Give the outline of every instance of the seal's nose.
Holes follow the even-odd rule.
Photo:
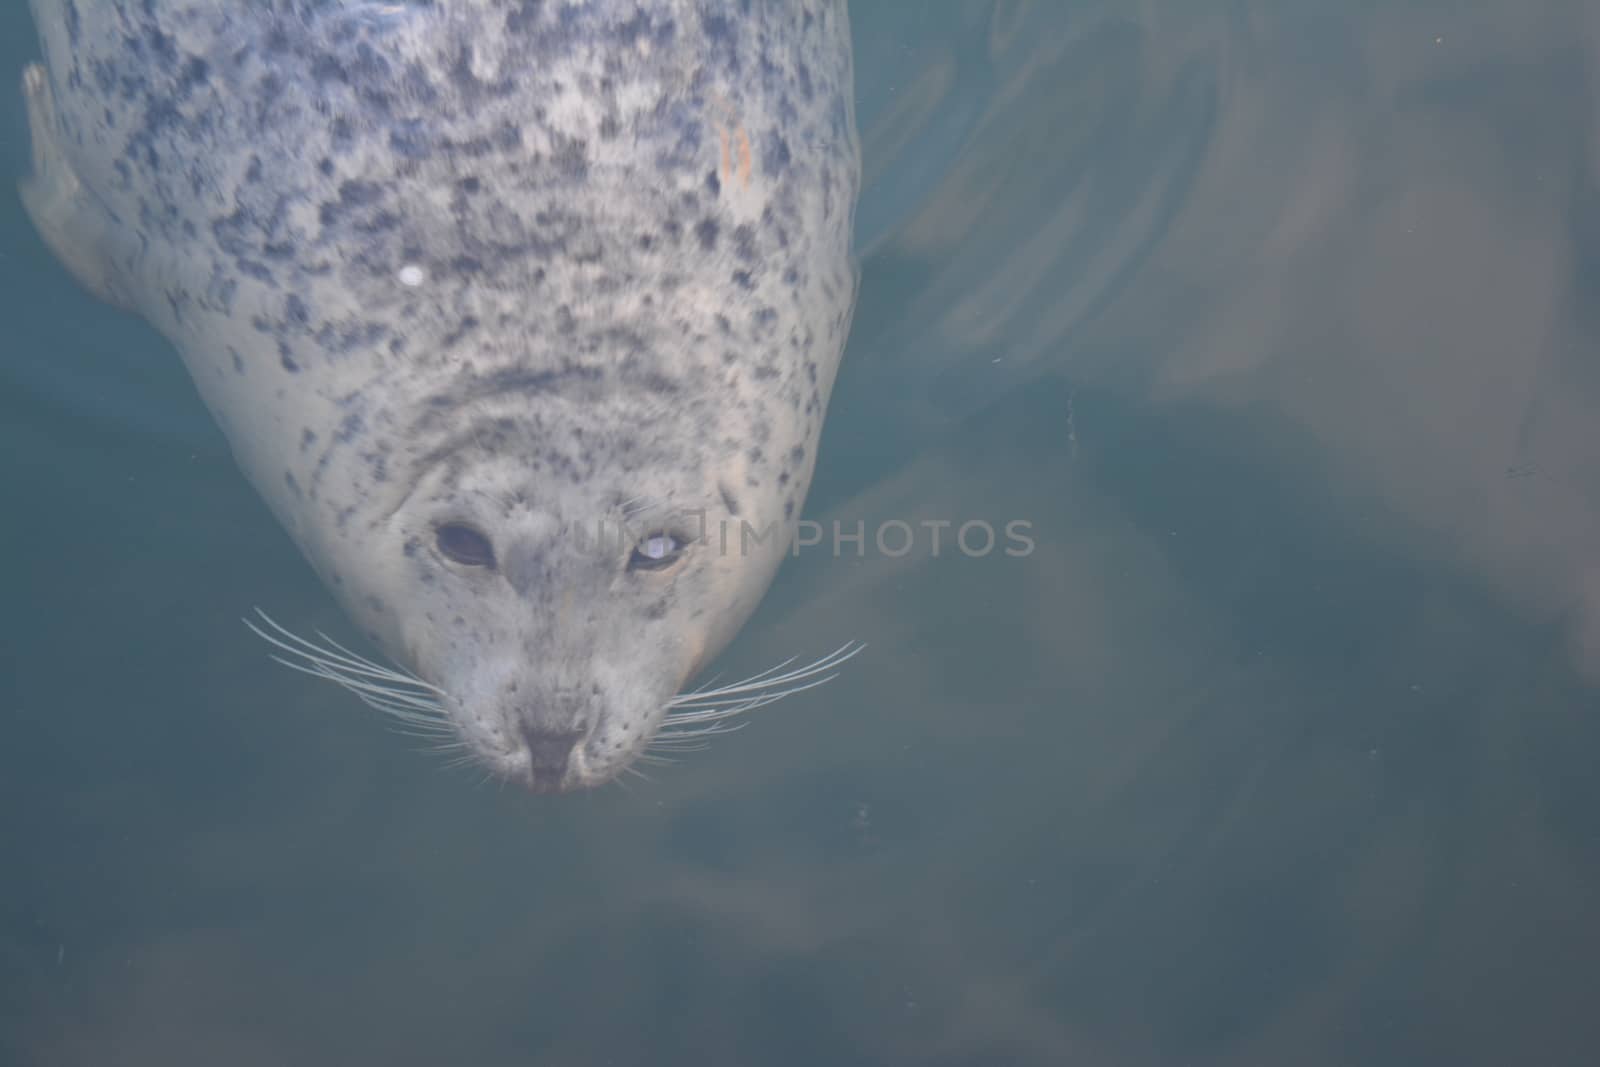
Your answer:
[[[556,731],[524,725],[521,732],[530,757],[530,769],[536,781],[548,779],[558,784],[565,775],[575,748],[584,738],[585,732],[581,730]]]

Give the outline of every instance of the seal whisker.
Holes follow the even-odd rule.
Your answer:
[[[433,722],[443,715],[443,709],[435,703],[426,702],[409,694],[400,693],[344,676],[319,665],[309,666],[273,655],[274,661],[296,671],[336,683],[350,691],[374,707],[400,717],[414,717],[420,722]]]
[[[683,716],[702,711],[712,712],[729,709],[747,709],[776,700],[781,693],[775,695],[770,693],[753,696],[742,696],[732,695],[715,700],[693,701],[669,704],[669,713],[675,716]]]
[[[263,631],[248,619],[241,620],[258,636],[288,653],[327,666],[344,674],[358,674],[393,683],[413,686],[443,697],[444,691],[414,675],[389,668],[355,654],[319,630],[317,634],[337,651],[332,652],[283,627],[258,607],[257,612],[264,621],[291,644]]]
[[[264,632],[248,619],[243,620],[257,635],[289,653],[319,662],[357,670],[369,670],[378,666],[342,650],[332,652],[315,644],[282,626],[257,607],[257,613],[281,638]],[[319,636],[327,637],[318,630]]]
[[[680,728],[661,735],[662,744],[655,746],[665,749],[679,746],[699,744],[705,739],[725,733],[730,733],[749,724],[747,720],[736,723],[719,722],[715,723],[688,724]]]
[[[709,702],[717,702],[742,694],[767,690],[807,679],[835,668],[856,655],[865,648],[864,644],[851,642],[805,666],[782,674],[773,673],[793,662],[793,658],[775,667],[739,682],[714,689],[701,689],[679,695],[668,703],[671,708],[700,706]],[[800,689],[787,689],[785,695]]]
[[[850,642],[805,667],[775,678],[770,676],[801,658],[794,656],[731,685],[714,688],[720,675],[716,675],[704,685],[679,694],[672,699],[672,707],[684,707],[717,701],[736,694],[768,686],[780,685],[791,678],[797,678],[841,664],[867,646],[862,644],[850,651]]]
[[[417,750],[435,753],[458,752],[464,752],[466,746],[442,741],[438,738],[427,734],[402,729],[394,731],[400,735],[422,743]]]
[[[457,736],[438,697],[443,695],[442,690],[414,676],[390,669],[358,655],[319,630],[316,634],[334,650],[316,644],[290,631],[257,607],[257,613],[279,636],[265,631],[247,619],[243,620],[252,631],[284,654],[270,657],[276,662],[298,672],[335,683],[355,695],[369,706],[404,725],[412,735],[448,744],[448,739]]]
[[[752,711],[776,701],[778,696],[767,699],[749,702],[728,708],[711,711],[698,711],[671,716],[670,725],[681,726],[701,725],[721,722]]]
[[[867,646],[852,641],[804,666],[785,673],[775,673],[798,659],[793,656],[777,665],[742,680],[714,689],[705,688],[695,689],[674,698],[674,703],[685,701],[700,701],[736,693],[748,693],[754,689],[765,689],[836,667]]]
[[[443,762],[446,769],[453,770],[462,766],[477,764],[477,758],[468,752],[454,756]],[[443,751],[436,746],[425,744],[412,749],[417,753],[433,757],[439,756]]]
[[[332,675],[322,674],[316,675],[341,685],[371,707],[388,715],[399,721],[418,726],[435,728],[440,734],[449,734],[453,729],[444,716],[443,709],[413,709],[387,702],[381,697],[371,695],[359,687]]]
[[[715,676],[703,686],[679,695],[678,700],[709,696],[723,691],[722,687],[715,687],[717,681],[721,678],[720,674]],[[756,683],[794,662],[798,657],[794,656],[766,670],[748,677],[732,685],[739,686],[744,686]]]
[[[653,738],[647,747],[667,747],[693,739],[731,732],[743,728],[747,723],[720,723],[688,729],[662,730]]]
[[[399,730],[398,732],[409,735],[428,742],[431,749],[436,752],[468,752],[472,747],[457,734],[451,737],[447,737],[434,733]]]
[[[319,637],[343,655],[344,660],[354,668],[378,677],[418,687],[443,696],[443,690],[412,673],[384,665],[355,653],[319,629],[315,631]],[[325,656],[331,656],[328,652],[296,636],[297,641]],[[290,633],[288,631],[274,623],[281,632]]]
[[[709,747],[704,738],[710,735],[692,734],[679,737],[663,739],[664,743],[651,743],[646,746],[647,751],[697,751]]]
[[[683,708],[675,708],[668,714],[672,721],[684,723],[717,721],[762,707],[799,692],[819,686],[836,678],[838,674],[830,674],[808,682],[725,705],[690,705]]]
[[[395,712],[373,705],[369,705],[388,714],[398,722],[416,732],[417,736],[425,735],[443,739],[449,739],[459,736],[455,728],[444,719],[432,719]]]
[[[685,716],[668,716],[656,737],[665,738],[686,736],[703,731],[718,732],[739,728],[744,724],[731,725],[717,720],[695,720]]]
[[[437,695],[444,696],[443,690],[410,673],[394,669],[357,656],[319,630],[317,635],[345,655],[351,671],[394,683],[416,687]]]
[[[257,609],[262,616],[273,628],[293,642],[293,645],[263,631],[247,619],[242,621],[256,634],[288,654],[296,656],[343,676],[364,676],[395,685],[407,685],[443,695],[441,690],[418,678],[382,666],[354,655],[319,631],[320,636],[338,649],[338,653],[331,652],[289,631]]]
[[[703,750],[710,736],[742,728],[748,723],[727,721],[796,693],[822,685],[837,677],[836,668],[860,652],[866,645],[850,642],[805,666],[785,670],[795,661],[794,657],[736,683],[713,688],[709,685],[680,695],[669,702],[663,726],[645,747],[647,752],[671,751],[676,752]]]
[[[419,712],[387,704],[380,698],[374,697],[329,675],[314,675],[339,684],[351,692],[370,707],[406,725],[431,732],[434,736],[447,737],[455,735],[455,729],[444,715],[442,709],[434,712]]]
[[[397,717],[421,723],[443,723],[441,708],[402,703],[390,700],[379,694],[373,694],[361,691],[373,706]],[[339,679],[324,674],[319,676],[339,683]]]
[[[376,707],[399,716],[416,718],[424,721],[436,719],[443,713],[443,709],[436,703],[420,701],[406,694],[396,694],[387,689],[341,676],[331,672],[317,671],[317,675],[334,682],[367,699]]]
[[[432,737],[443,741],[450,740],[459,736],[458,732],[443,719],[431,719],[392,712],[369,703],[372,707],[389,715],[407,732],[419,737],[424,736]]]
[[[478,755],[468,750],[460,754],[441,760],[440,764],[447,772],[468,771],[479,772],[474,775],[474,788],[480,788],[493,782],[502,788],[505,783],[505,777],[491,768],[486,768]]]
[[[426,713],[440,710],[437,702],[421,696],[347,675],[319,664],[310,667],[274,656],[274,660],[291,668],[332,681],[353,691],[368,695],[382,702],[386,708],[397,711],[420,712]]]
[[[370,706],[389,715],[418,736],[429,736],[441,739],[448,739],[459,736],[455,728],[444,719],[420,716],[385,708],[369,702]]]
[[[400,735],[424,743],[417,751],[436,752],[434,753],[465,750],[466,746],[461,743],[454,743],[443,741],[439,737],[423,732],[406,729],[398,729],[393,731]]]

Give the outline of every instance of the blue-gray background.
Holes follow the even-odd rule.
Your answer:
[[[24,1065],[1001,1064],[1587,1064],[1600,1061],[1600,720],[1600,14],[1575,1],[1120,0],[1116,3],[856,0],[853,16],[867,186],[858,214],[863,290],[807,513],[818,521],[1028,520],[1037,546],[1029,557],[810,552],[793,561],[719,669],[735,675],[860,638],[871,646],[831,685],[768,709],[747,729],[631,788],[540,800],[446,772],[347,695],[276,667],[238,619],[257,603],[293,626],[350,630],[241,477],[168,346],[144,325],[92,302],[49,257],[9,194],[0,212],[0,1063]],[[36,48],[24,4],[0,12],[0,71],[12,86]],[[11,88],[0,113],[7,184],[27,166],[23,106]]]

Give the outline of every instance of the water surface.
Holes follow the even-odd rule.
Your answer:
[[[25,1065],[319,1064],[1586,1064],[1595,1060],[1600,842],[1596,684],[1600,679],[1600,286],[1600,19],[1576,2],[858,3],[853,12],[867,184],[859,212],[862,296],[806,513],[822,525],[1027,522],[1032,552],[810,550],[794,560],[718,670],[737,675],[859,638],[871,647],[833,684],[770,709],[743,731],[644,782],[577,797],[539,800],[447,772],[341,692],[276,667],[238,619],[257,604],[295,626],[350,633],[337,610],[238,473],[172,352],[149,328],[91,300],[51,260],[11,196],[0,200],[0,465],[5,609],[0,620],[0,1061]],[[0,69],[16,75],[35,49],[23,4],[0,12]],[[5,174],[21,175],[28,147],[19,93],[0,115]]]

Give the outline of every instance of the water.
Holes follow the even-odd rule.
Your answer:
[[[906,521],[920,536],[910,553],[809,551],[793,561],[719,669],[735,675],[860,638],[871,647],[833,684],[770,709],[741,733],[625,789],[541,801],[445,772],[341,692],[278,669],[238,620],[253,606],[346,635],[341,616],[247,486],[163,340],[84,295],[48,257],[11,197],[0,201],[4,611],[0,619],[0,1063],[33,1064],[1588,1064],[1595,1056],[1597,825],[1600,503],[1595,295],[1600,261],[1600,20],[1577,3],[858,3],[853,13],[868,185],[859,214],[864,286],[807,513],[825,529]],[[922,522],[1028,523],[1030,555],[932,553]],[[35,46],[22,4],[0,13],[0,69],[17,73]],[[0,137],[7,175],[25,166],[23,107],[11,92]]]

